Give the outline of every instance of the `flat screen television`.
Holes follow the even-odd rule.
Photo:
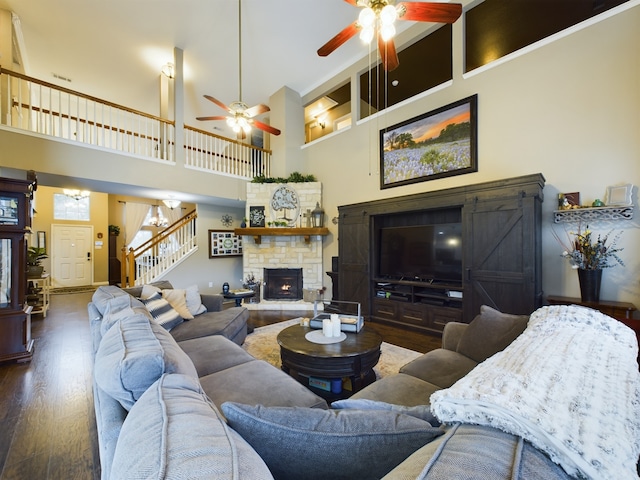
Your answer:
[[[379,277],[397,280],[426,281],[436,281],[458,283],[462,282],[462,234],[461,223],[439,224],[380,228],[379,244],[378,271]]]

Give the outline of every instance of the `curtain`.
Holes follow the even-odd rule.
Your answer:
[[[164,217],[168,220],[169,225],[171,225],[182,217],[182,208],[178,207],[174,209],[170,209],[165,206],[160,206],[161,212]]]
[[[147,204],[143,204],[128,202],[125,205],[125,236],[123,236],[128,249],[129,242],[133,240],[142,226],[151,206]]]

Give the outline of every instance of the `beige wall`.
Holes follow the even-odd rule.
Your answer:
[[[353,124],[351,128],[303,148],[303,172],[315,174],[323,184],[324,208],[330,218],[336,216],[339,205],[441,189],[532,173],[541,172],[547,179],[543,216],[543,286],[545,294],[579,296],[577,275],[560,256],[562,250],[553,236],[553,230],[564,236],[564,229],[574,230],[576,225],[554,224],[552,218],[558,192],[579,192],[587,203],[604,196],[607,186],[628,183],[640,185],[640,20],[640,5],[512,60],[466,78],[462,76],[462,26],[454,24],[454,79],[451,85],[402,107],[391,110],[374,119]],[[395,188],[380,190],[378,140],[379,130],[476,93],[478,97],[478,172]],[[617,267],[604,271],[601,299],[632,302],[640,308],[640,250],[639,212],[632,221],[594,222],[589,226],[595,231],[605,233],[612,229],[623,230],[621,255],[627,268]],[[325,240],[324,263],[330,266],[330,257],[338,254],[337,234],[338,226],[328,223],[333,234]],[[319,96],[345,80],[342,76],[303,97],[303,103]],[[637,186],[632,200],[638,205]]]
[[[46,272],[51,273],[51,250],[52,244],[51,224],[66,225],[72,225],[93,226],[93,250],[92,254],[94,261],[93,284],[108,284],[108,194],[92,192],[90,196],[90,221],[53,220],[53,201],[54,195],[63,193],[62,189],[39,185],[34,196],[35,201],[34,206],[36,213],[34,214],[32,228],[35,235],[39,231],[44,231],[46,235],[48,257],[43,263]],[[29,240],[29,245],[35,245],[35,237]],[[102,234],[102,238],[98,238],[98,234]],[[55,287],[55,277],[52,283]]]

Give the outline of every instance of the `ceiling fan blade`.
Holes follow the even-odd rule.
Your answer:
[[[402,20],[444,23],[453,23],[459,18],[462,12],[462,4],[430,2],[401,2],[397,4],[398,17]]]
[[[392,71],[399,66],[399,61],[393,39],[391,39],[385,42],[379,34],[378,37],[378,47],[383,63],[385,71]]]
[[[258,104],[258,105],[252,107],[245,110],[245,114],[249,117],[253,117],[270,111],[270,108],[266,105],[262,104]]]
[[[281,131],[278,129],[269,125],[264,123],[257,120],[252,120],[253,125],[257,128],[259,129],[267,132],[274,135],[280,135]]]
[[[227,111],[230,111],[229,107],[215,98],[209,95],[206,95],[205,93],[204,97],[210,101],[221,107],[223,109]]]
[[[201,121],[220,120],[225,120],[228,118],[225,116],[208,116],[204,117],[196,117],[197,120]]]
[[[327,56],[330,54],[356,34],[360,28],[359,24],[356,21],[348,26],[330,40],[317,51],[319,56]]]

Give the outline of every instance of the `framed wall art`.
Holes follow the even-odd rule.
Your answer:
[[[265,227],[265,206],[249,206],[250,213],[249,214],[250,227]]]
[[[209,258],[215,258],[231,256],[242,256],[242,237],[235,234],[233,230],[208,230],[209,238]]]
[[[380,131],[380,185],[382,189],[478,171],[477,148],[477,94],[458,101],[392,126]]]

